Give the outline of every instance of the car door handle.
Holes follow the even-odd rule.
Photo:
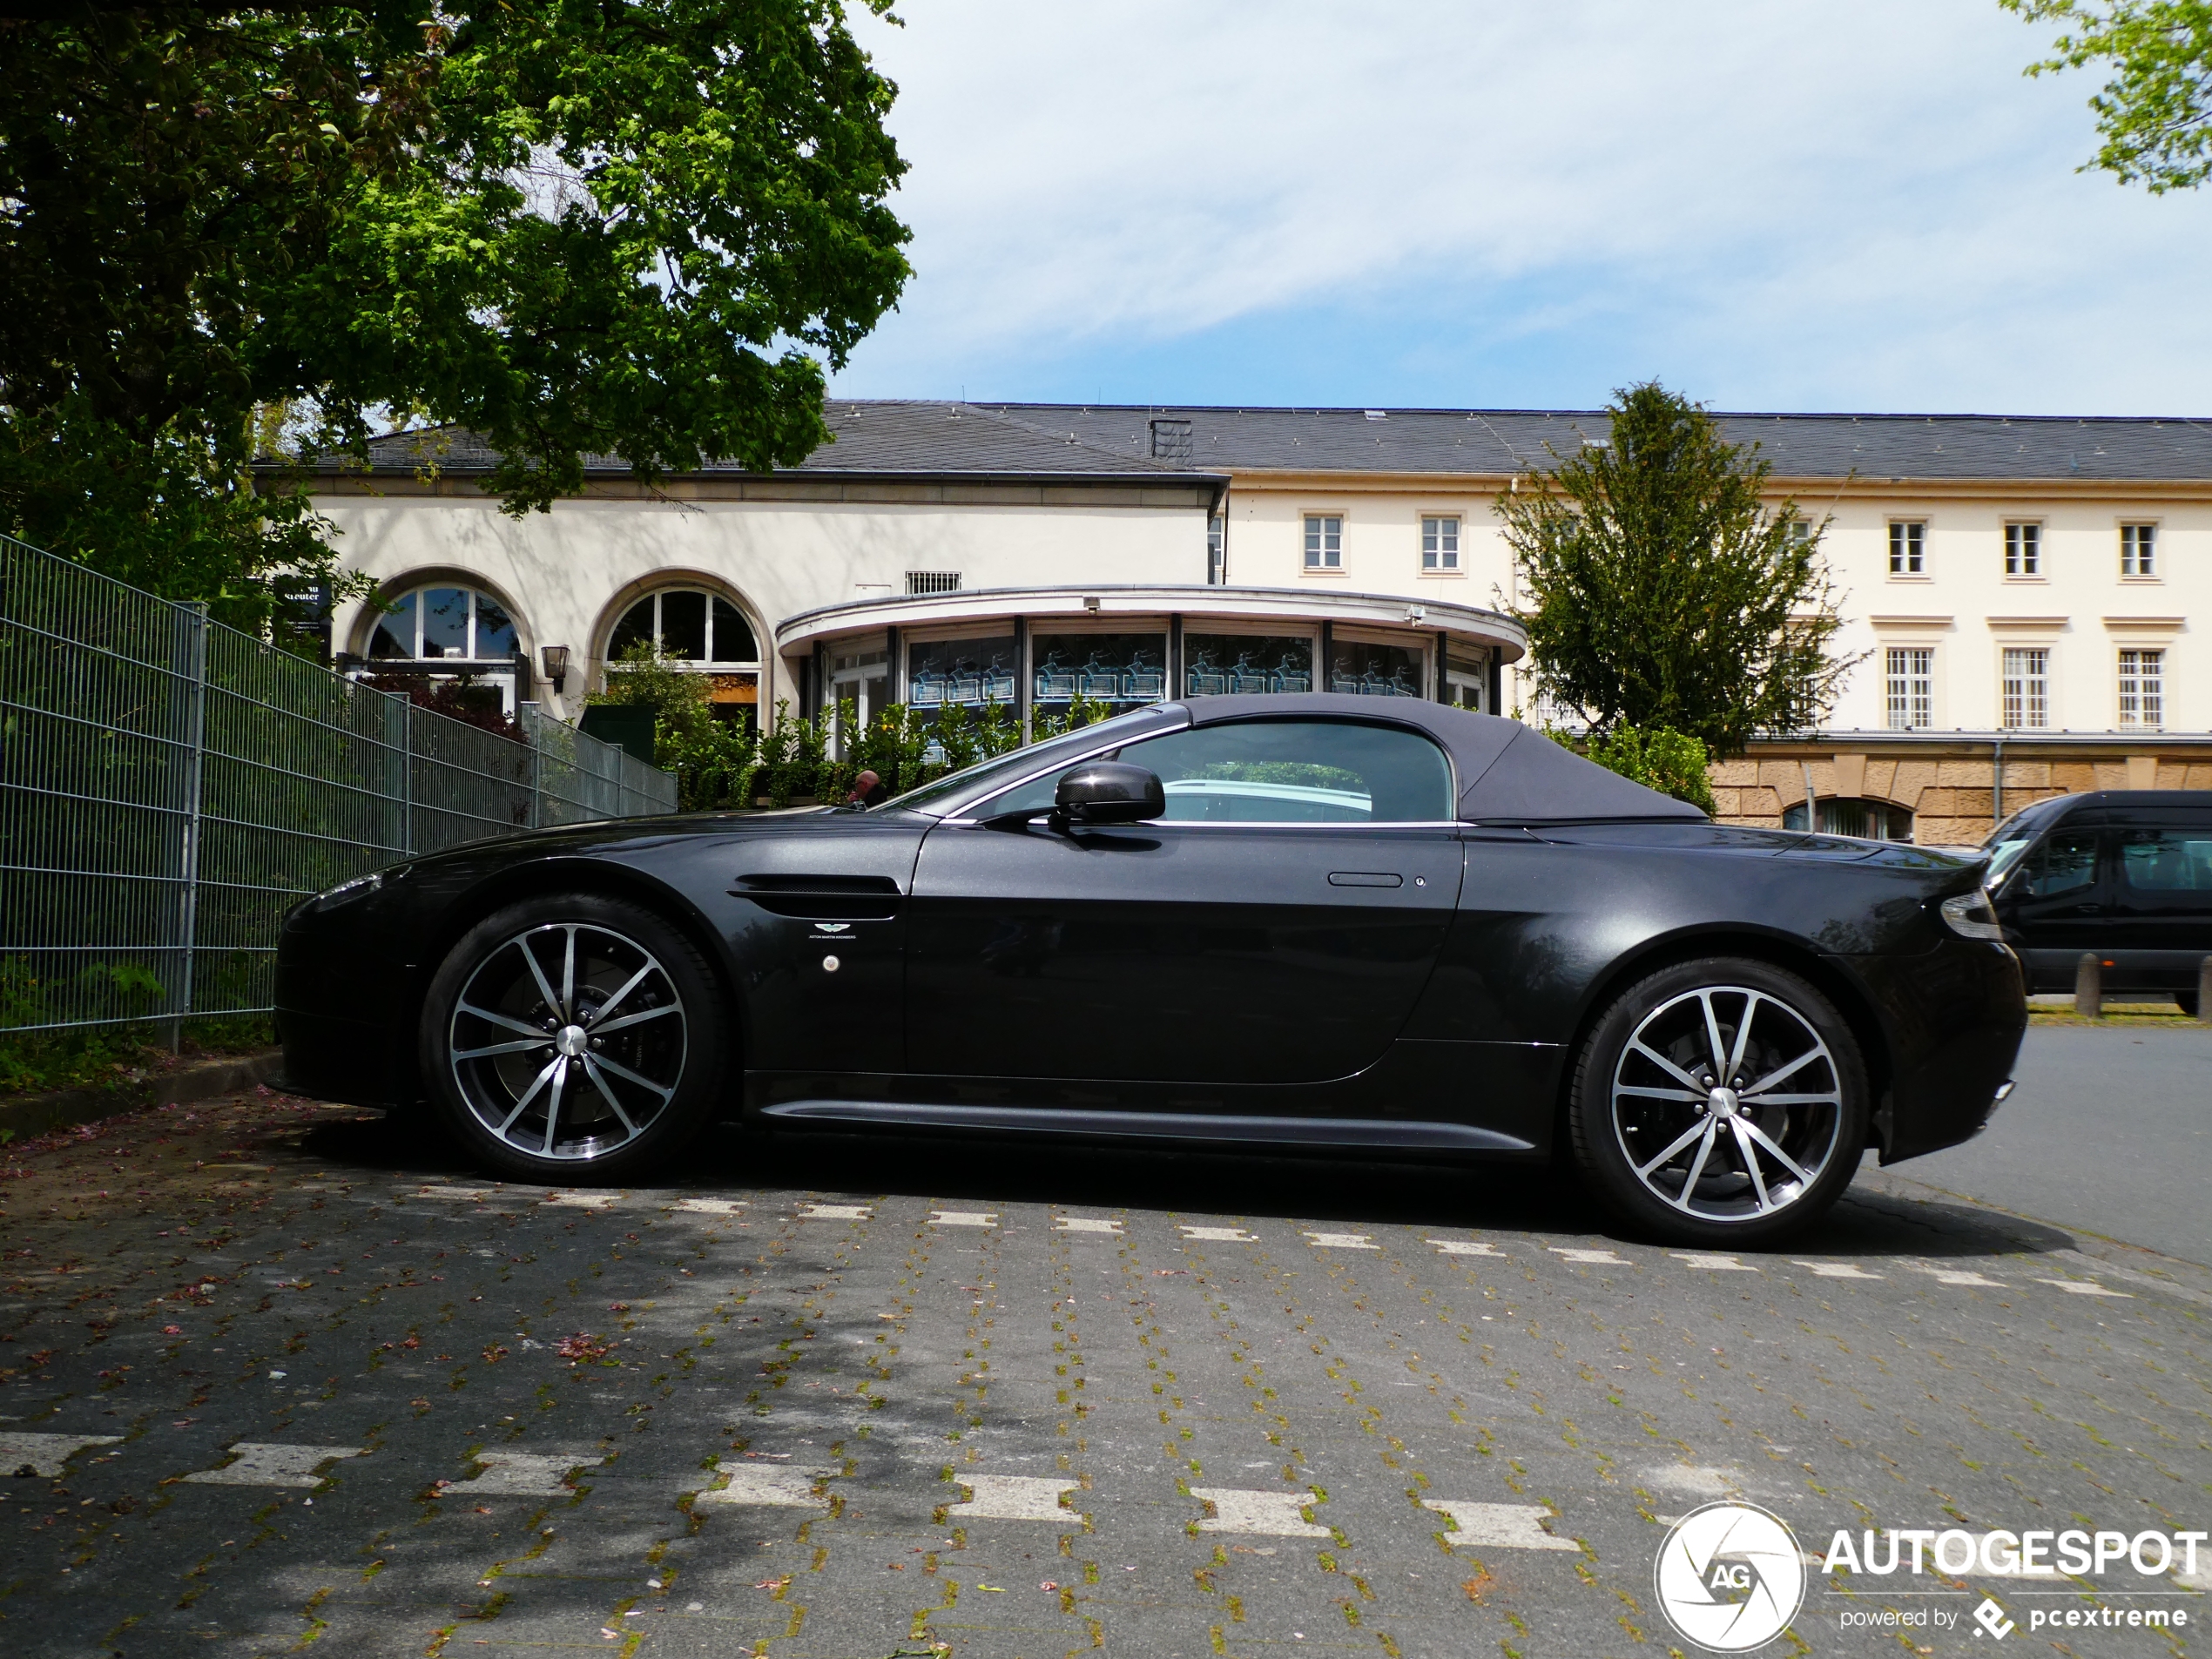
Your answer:
[[[1369,872],[1331,872],[1327,879],[1331,885],[1339,887],[1400,887],[1403,884],[1403,877],[1398,873]]]

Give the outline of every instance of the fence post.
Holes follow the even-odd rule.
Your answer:
[[[518,705],[518,715],[529,751],[529,828],[535,829],[542,827],[543,787],[543,737],[536,717],[540,711],[535,703],[525,703]]]
[[[181,847],[179,937],[182,958],[175,1017],[171,1022],[170,1044],[172,1054],[181,1052],[182,1027],[193,1008],[198,886],[202,823],[202,783],[206,743],[205,718],[207,672],[208,610],[204,601],[182,608],[186,638],[185,669],[187,677],[186,754],[183,843]]]
[[[398,697],[401,732],[400,750],[402,856],[412,857],[416,841],[414,833],[413,747],[412,739],[415,711],[411,698],[401,692]]]

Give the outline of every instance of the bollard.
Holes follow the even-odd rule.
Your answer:
[[[2198,980],[2195,1019],[2201,1024],[2212,1024],[2212,955],[2208,955],[2201,961]]]
[[[2101,961],[2094,953],[2084,953],[2078,959],[2074,994],[2074,1011],[2078,1017],[2092,1020],[2101,1018],[2102,997]]]

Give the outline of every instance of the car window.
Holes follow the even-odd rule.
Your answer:
[[[1111,758],[1150,769],[1161,778],[1167,805],[1163,821],[1263,823],[1343,823],[1449,820],[1454,813],[1448,759],[1432,739],[1401,728],[1347,721],[1258,720],[1182,731],[1124,745]],[[1050,809],[1058,779],[1036,779],[980,809],[990,814]]]
[[[2164,894],[2196,893],[2212,901],[2212,831],[2176,828],[2131,828],[2125,832],[2121,842],[2119,865],[2124,886],[2131,891]]]
[[[1102,742],[1110,742],[1112,732],[1120,722],[1137,725],[1154,724],[1161,718],[1157,706],[1141,708],[1108,720],[985,760],[892,799],[884,805],[941,816],[949,807],[988,788],[995,779],[1023,776],[1039,765],[1050,765],[1055,752],[1088,755]],[[1041,781],[1043,811],[1051,807],[1057,772]]]
[[[2022,890],[2027,897],[2046,898],[2092,887],[2095,882],[2097,836],[2093,831],[2051,836],[2027,858],[2022,870]]]

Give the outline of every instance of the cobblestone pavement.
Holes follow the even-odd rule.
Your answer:
[[[266,1095],[124,1119],[10,1150],[0,1193],[7,1252],[0,1339],[0,1637],[9,1656],[456,1653],[479,1647],[841,1659],[934,1651],[986,1659],[1107,1654],[1601,1655],[1687,1650],[1654,1601],[1654,1554],[1672,1518],[1722,1496],[1771,1508],[1817,1555],[1838,1528],[2185,1530],[2207,1525],[2206,1319],[2212,1288],[2181,1267],[1865,1177],[1824,1231],[1784,1253],[1702,1256],[1605,1236],[1570,1193],[1545,1181],[1424,1168],[720,1136],[666,1190],[569,1193],[477,1182],[443,1150],[372,1116]],[[1821,1573],[1778,1652],[2186,1651],[2202,1600],[2181,1575],[2056,1579]],[[2030,1629],[2036,1610],[2181,1609],[2188,1629]],[[1987,1597],[2013,1634],[1985,1638],[1971,1615]],[[1928,1623],[1844,1628],[1888,1610]]]

